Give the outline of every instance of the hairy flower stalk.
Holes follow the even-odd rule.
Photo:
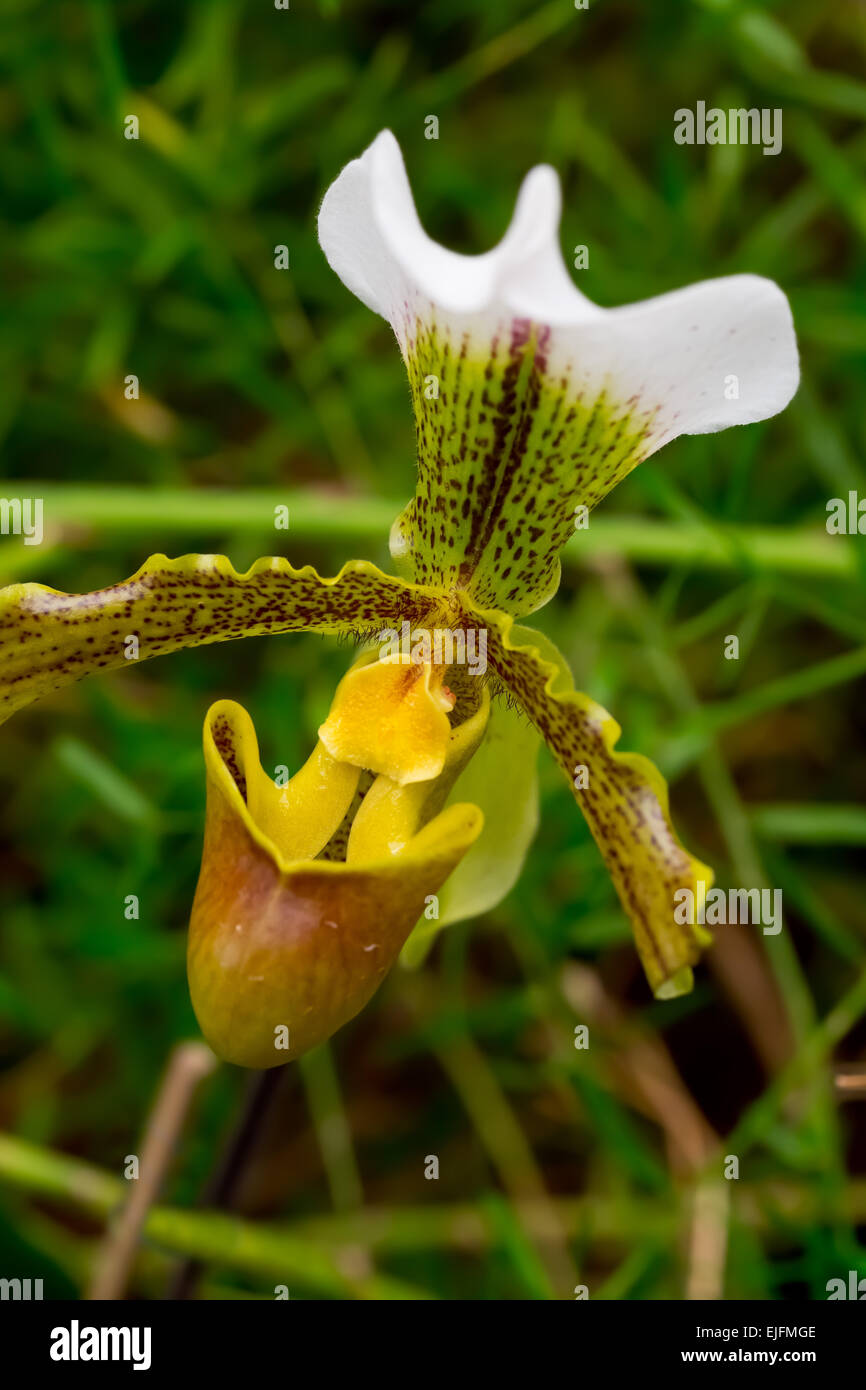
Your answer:
[[[416,493],[393,526],[390,550],[400,577],[353,560],[332,579],[268,558],[239,575],[222,556],[153,557],[130,580],[94,594],[67,595],[29,583],[0,592],[0,713],[6,715],[94,670],[128,665],[131,634],[137,660],[198,644],[272,632],[382,633],[379,652],[366,652],[341,682],[310,759],[285,788],[277,788],[261,770],[252,722],[239,705],[221,700],[207,715],[204,740],[208,795],[203,862],[190,928],[189,971],[192,998],[202,1029],[220,1055],[247,1066],[275,1066],[329,1036],[363,1007],[398,955],[417,963],[440,927],[491,908],[511,889],[537,825],[536,751],[543,740],[568,780],[627,915],[650,987],[662,999],[687,991],[707,932],[676,920],[677,895],[706,891],[713,874],[681,844],[672,824],[665,780],[644,755],[618,751],[619,725],[594,699],[575,690],[564,656],[521,620],[552,598],[560,581],[559,552],[575,527],[638,463],[681,434],[710,432],[767,418],[784,408],[797,388],[798,362],[790,311],[782,290],[766,279],[745,274],[703,283],[632,306],[603,310],[577,290],[563,264],[558,244],[559,188],[552,169],[536,168],[523,183],[511,225],[498,246],[481,256],[460,256],[432,242],[419,223],[397,142],[385,131],[328,189],[319,216],[320,241],[331,265],[351,291],[393,326],[410,380],[418,446]],[[448,658],[434,640],[408,661],[395,633],[448,635]]]

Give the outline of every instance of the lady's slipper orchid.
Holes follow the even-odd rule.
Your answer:
[[[575,509],[594,506],[643,459],[680,433],[701,433],[768,417],[785,407],[797,386],[797,356],[788,302],[774,283],[748,275],[713,281],[626,308],[601,310],[573,286],[558,251],[559,186],[551,169],[537,168],[524,182],[511,226],[495,250],[471,258],[433,244],[418,222],[398,146],[387,131],[328,189],[318,222],[324,253],[349,288],[393,325],[410,375],[418,440],[417,493],[392,529],[392,552],[402,578],[354,560],[330,580],[270,558],[239,575],[222,556],[153,557],[130,580],[97,593],[70,596],[33,584],[14,585],[0,593],[0,712],[8,713],[97,669],[127,665],[131,635],[137,660],[201,643],[296,630],[372,636],[383,629],[482,634],[492,685],[463,666],[365,654],[341,682],[310,761],[282,791],[261,772],[251,721],[240,707],[225,701],[211,709],[205,727],[208,804],[203,863],[190,926],[189,974],[196,1014],[216,1051],[246,1066],[272,1066],[328,1037],[362,1007],[396,957],[431,895],[439,895],[439,920],[420,920],[404,951],[417,961],[436,927],[492,907],[512,886],[536,825],[535,748],[540,733],[571,784],[628,915],[649,983],[659,998],[687,991],[706,932],[674,921],[675,893],[686,887],[698,896],[712,874],[681,846],[671,824],[665,780],[644,756],[616,751],[620,727],[594,700],[575,691],[564,657],[545,638],[516,622],[549,600],[559,583],[559,550],[572,533]],[[288,1047],[275,1052],[275,1032],[288,1029]]]

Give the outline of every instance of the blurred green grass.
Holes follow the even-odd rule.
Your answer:
[[[673,529],[668,563],[636,567],[615,550],[567,569],[563,593],[537,620],[569,656],[578,682],[617,714],[625,746],[649,753],[671,778],[677,825],[723,883],[782,886],[787,926],[781,937],[718,946],[692,997],[664,1008],[648,1003],[614,893],[559,774],[543,766],[543,830],[518,888],[490,918],[448,930],[421,976],[393,975],[368,1011],[298,1076],[245,1197],[248,1211],[371,1253],[380,1270],[442,1297],[571,1296],[540,1256],[524,1204],[550,1193],[576,1275],[597,1297],[682,1298],[693,1187],[620,1075],[634,1025],[668,1048],[694,1101],[743,1160],[730,1220],[726,1297],[823,1297],[826,1280],[865,1265],[866,1105],[833,1100],[832,1063],[863,1058],[864,881],[864,547],[839,537],[854,559],[838,576],[744,554],[716,573],[694,562],[701,535],[721,524],[822,533],[827,498],[865,490],[866,214],[866,23],[862,6],[601,0],[579,13],[567,0],[303,6],[91,0],[56,6],[16,0],[1,15],[0,431],[6,487],[89,488],[91,500],[39,550],[0,542],[0,572],[81,591],[128,575],[152,549],[225,550],[240,567],[284,540],[291,559],[331,572],[352,553],[387,558],[370,504],[411,494],[414,451],[407,389],[389,329],[343,290],[315,241],[316,205],[332,177],[387,124],[401,139],[424,225],[457,250],[482,251],[505,231],[519,179],[534,162],[551,161],[563,176],[562,248],[590,247],[580,287],[607,306],[735,270],[772,275],[792,298],[805,379],[794,404],[768,424],[676,442],[634,473],[605,504],[599,525],[646,515]],[[197,872],[203,804],[200,726],[210,700],[231,695],[254,713],[266,760],[296,767],[308,749],[348,652],[318,638],[275,638],[195,652],[70,689],[3,729],[0,978],[0,1125],[118,1174],[138,1135],[171,1044],[195,1031],[184,980],[184,928]],[[59,1288],[80,1287],[99,1223],[0,1186],[3,1265],[28,1260]],[[298,491],[327,488],[324,524],[284,534],[204,513],[140,517],[118,488]],[[675,108],[707,104],[784,107],[784,151],[771,160],[752,147],[679,148],[671,140]],[[234,1113],[242,1078],[225,1067],[207,1084],[165,1198],[189,1208]],[[617,1015],[586,1053],[572,1049],[574,962],[590,963]],[[270,1294],[267,1276],[215,1266],[223,1287]],[[133,371],[142,381],[141,410],[125,408],[122,379]],[[489,1234],[475,1244],[459,1235],[474,1214]],[[722,659],[726,633],[741,635],[740,662]],[[125,114],[140,115],[141,140],[122,139]],[[273,270],[274,245],[290,247],[291,271]],[[422,1178],[427,1153],[440,1155],[439,1183]],[[367,1227],[384,1208],[389,1238],[377,1241]],[[124,897],[140,896],[140,920],[124,920]],[[423,139],[428,113],[440,117],[440,140]],[[348,515],[359,529],[351,543],[336,524]]]

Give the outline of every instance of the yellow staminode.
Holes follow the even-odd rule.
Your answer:
[[[387,658],[351,669],[340,683],[328,717],[319,729],[319,738],[331,757],[385,776],[400,785],[437,778],[443,769],[451,726],[446,712],[454,706],[454,698],[442,684],[443,668]]]

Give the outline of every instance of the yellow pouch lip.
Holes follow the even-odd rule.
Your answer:
[[[268,856],[280,874],[287,878],[301,872],[330,877],[361,872],[390,876],[411,864],[422,863],[429,858],[465,848],[477,838],[483,826],[483,813],[471,803],[459,803],[442,812],[418,831],[398,854],[383,854],[380,858],[348,864],[344,861],[304,858],[288,859],[271,837],[263,832],[252,816],[236,779],[217,745],[213,731],[214,722],[221,717],[226,718],[237,735],[234,747],[239,757],[239,773],[244,777],[246,765],[253,760],[260,767],[258,743],[252,719],[244,707],[233,700],[219,700],[211,706],[205,718],[203,740],[207,777],[219,790],[255,845]]]
[[[416,818],[416,795],[435,790],[435,782],[395,789],[410,802],[399,810],[399,822],[409,835],[397,852],[388,851],[374,832],[368,838],[368,853],[352,862],[291,854],[292,844],[319,845],[331,826],[343,823],[349,786],[357,783],[358,769],[315,756],[305,766],[286,820],[275,803],[280,794],[261,767],[254,725],[245,708],[225,699],[209,709],[204,728],[207,803],[202,864],[190,919],[186,962],[193,1008],[205,1037],[219,1056],[238,1065],[265,1068],[280,1065],[326,1040],[360,1011],[385,978],[420,913],[481,833],[484,815],[477,806],[463,802],[430,819],[438,805],[427,799]],[[257,808],[265,819],[264,827],[253,812]],[[246,800],[253,786],[253,811]],[[286,1040],[274,1043],[282,1029]],[[309,825],[304,811],[310,801]]]

